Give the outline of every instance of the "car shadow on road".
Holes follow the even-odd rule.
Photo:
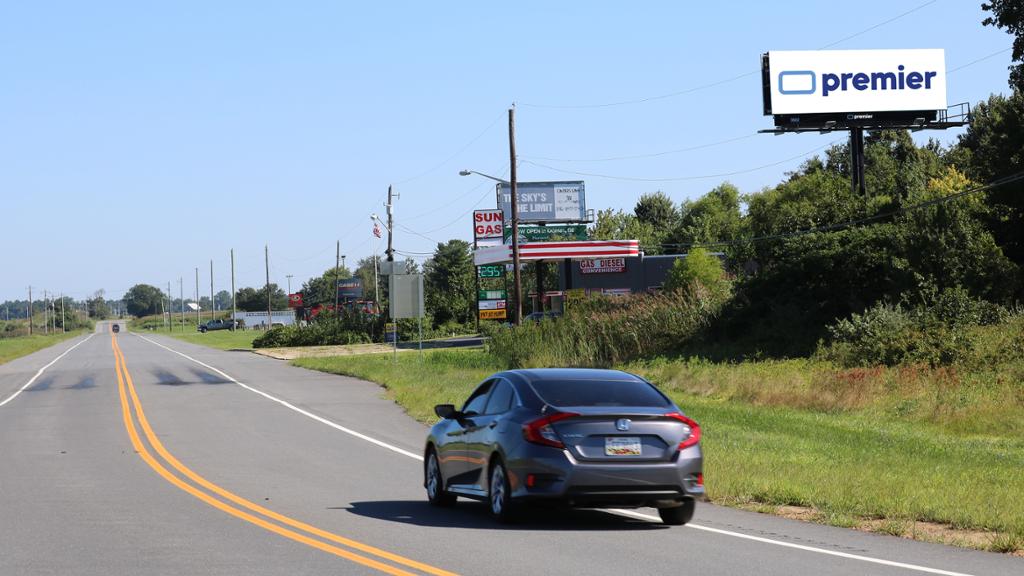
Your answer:
[[[195,378],[193,379],[184,380],[172,373],[165,370],[154,370],[150,373],[157,378],[156,384],[168,386],[180,386],[198,384],[214,385],[231,383],[230,381],[211,373],[198,369],[191,369],[190,371]]]
[[[353,502],[347,507],[335,507],[330,509],[347,511],[361,516],[420,526],[450,528],[469,528],[503,530],[583,531],[661,530],[670,528],[669,526],[594,510],[525,506],[514,523],[500,524],[489,516],[486,503],[461,500],[453,508],[437,508],[424,501],[397,500],[393,501],[375,501]]]

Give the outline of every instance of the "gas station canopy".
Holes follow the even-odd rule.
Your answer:
[[[520,261],[536,261],[574,259],[584,259],[640,256],[639,240],[594,240],[592,241],[547,242],[523,243],[519,245]],[[512,262],[512,249],[510,244],[478,248],[474,253],[474,261],[477,266]]]

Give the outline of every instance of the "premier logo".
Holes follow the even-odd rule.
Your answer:
[[[877,91],[928,90],[932,89],[932,82],[938,75],[938,71],[906,71],[904,65],[899,65],[896,72],[871,72],[821,73],[821,97],[828,97],[830,93],[852,90],[861,91]],[[818,74],[810,70],[792,70],[778,72],[778,88],[780,93],[786,95],[810,95],[818,92]]]

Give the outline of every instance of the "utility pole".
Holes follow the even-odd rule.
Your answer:
[[[32,289],[31,284],[28,288],[29,298],[29,311],[28,315],[29,319],[29,335],[31,336],[33,333],[33,328],[34,314],[32,294]]]
[[[272,313],[271,294],[269,276],[269,249],[268,245],[265,245],[265,261],[266,279],[267,301],[267,309],[268,315],[267,320],[266,329],[270,329],[272,325]]]
[[[335,296],[335,315],[340,316],[338,307],[339,305],[339,287],[338,287],[340,276],[340,267],[339,267],[341,255],[340,254],[340,239],[336,243],[336,256],[335,279],[335,284],[334,288]]]
[[[167,288],[167,326],[169,333],[173,328],[173,307],[171,287],[171,283],[172,282],[168,281]]]
[[[44,334],[49,334],[49,306],[48,293],[44,288]]]
[[[185,314],[184,310],[183,287],[183,278],[179,276],[179,290],[180,312],[180,324],[182,332],[186,331],[185,330]]]
[[[199,285],[198,266],[195,269],[195,296],[197,324],[197,329],[201,322],[201,308],[199,304]]]
[[[514,278],[514,310],[513,324],[518,326],[521,320],[522,304],[520,265],[518,234],[519,219],[518,208],[517,174],[515,140],[514,117],[515,108],[513,104],[508,113],[510,164],[511,217],[513,270]]]
[[[62,333],[66,333],[65,322],[65,310],[64,297],[62,293],[60,296],[61,305],[62,328]]]
[[[387,217],[388,246],[386,252],[386,257],[388,262],[394,262],[393,237],[393,202],[392,200],[393,196],[400,197],[397,195],[393,195],[392,186],[389,184],[388,193],[388,201],[386,205]]]
[[[214,270],[213,265],[213,261],[211,258],[210,263],[210,285],[211,307],[212,313],[216,311],[216,307],[214,299],[214,276],[213,278]],[[213,317],[211,314],[211,320]]]
[[[231,330],[234,331],[236,322],[235,320],[236,314],[235,287],[234,262],[234,254],[233,249],[230,250],[231,262],[231,288],[232,310],[232,319]]]

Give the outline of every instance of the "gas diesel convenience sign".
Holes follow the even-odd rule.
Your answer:
[[[768,53],[767,76],[770,100],[766,104],[766,114],[781,115],[831,113],[930,111],[947,109],[944,49],[939,49],[913,50],[772,51]]]

